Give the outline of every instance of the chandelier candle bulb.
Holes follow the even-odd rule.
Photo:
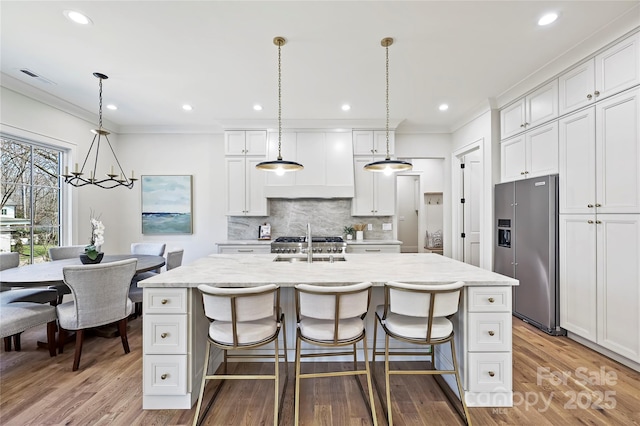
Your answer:
[[[65,176],[69,176],[68,170],[68,166],[65,165],[65,170],[64,174]]]
[[[111,165],[110,174],[111,175],[115,174],[114,173],[114,169],[113,165]]]
[[[78,173],[78,163],[75,163],[75,173]]]

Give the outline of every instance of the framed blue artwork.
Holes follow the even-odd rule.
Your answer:
[[[192,210],[192,175],[142,175],[141,179],[142,207],[142,234],[193,234]]]

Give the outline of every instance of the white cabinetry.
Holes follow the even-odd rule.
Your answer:
[[[365,244],[349,243],[348,241],[346,252],[349,253],[399,253],[401,252],[400,248],[401,244],[397,243],[379,244]]]
[[[352,216],[391,216],[395,214],[395,208],[396,202],[395,198],[396,186],[395,175],[386,175],[382,173],[364,170],[364,166],[372,161],[372,157],[354,157],[355,195],[352,201]]]
[[[618,43],[585,62],[576,66],[563,74],[559,78],[559,111],[562,115],[583,107],[632,87],[640,83],[640,35],[637,34]]]
[[[593,106],[559,119],[560,163],[560,304],[561,326],[570,332],[633,362],[640,363],[640,89],[635,88],[597,102]]]
[[[143,310],[144,314],[143,347],[144,356],[143,375],[143,395],[159,395],[181,397],[186,397],[188,377],[187,364],[188,345],[187,310],[187,290],[175,288],[162,289],[158,288],[144,288],[143,293]],[[161,408],[153,406],[142,408]]]
[[[268,197],[289,198],[349,198],[354,196],[354,178],[352,168],[352,145],[351,132],[288,132],[282,134],[281,145],[283,160],[295,161],[303,165],[304,169],[299,171],[280,175],[273,173],[268,173],[265,193]],[[276,160],[278,151],[278,133],[269,133],[268,158]]]
[[[467,287],[467,340],[468,350],[467,369],[465,388],[467,392],[467,403],[471,406],[479,405],[481,393],[490,392],[512,392],[512,317],[511,313],[512,289],[507,287]]]
[[[611,214],[581,215],[560,215],[560,235],[562,243],[560,253],[560,278],[561,282],[560,299],[561,327],[635,362],[640,362],[640,250],[640,214]]]
[[[225,135],[225,143],[226,155],[225,159],[227,216],[268,216],[268,204],[264,193],[265,177],[264,171],[257,170],[255,166],[265,160],[266,148],[266,131],[227,131]]]
[[[545,175],[558,172],[558,132],[557,121],[550,123],[504,141],[501,144],[501,178],[503,182]]]
[[[561,178],[559,192],[560,214],[591,213],[640,213],[640,89],[632,89],[599,102],[593,107],[574,113],[559,120],[559,169]]]
[[[384,173],[374,172],[364,170],[364,166],[370,162],[382,160],[387,156],[387,148],[386,131],[362,130],[353,130],[354,155],[355,195],[352,201],[352,216],[391,216],[395,214],[396,200],[396,182],[394,174],[386,175]],[[394,132],[389,132],[389,156],[393,157],[395,143]]]
[[[500,111],[501,125],[501,139],[505,139],[532,128],[558,117],[558,84],[557,79],[537,89],[533,92],[510,105],[504,108]]]
[[[218,244],[218,254],[267,254],[271,252],[270,244],[239,244],[235,245],[229,244]]]
[[[354,151],[354,155],[358,155],[379,156],[386,157],[386,131],[360,130],[355,130],[352,132]],[[393,157],[395,145],[394,132],[389,131],[389,155]]]

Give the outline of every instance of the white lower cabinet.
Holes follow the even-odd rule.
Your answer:
[[[347,247],[346,252],[349,253],[400,253],[400,244],[353,244],[347,243]]]
[[[512,378],[512,289],[508,287],[467,287],[467,335],[468,357],[466,361],[465,374],[467,394],[467,403],[471,406],[477,406],[487,402],[494,406],[507,405],[511,402]],[[491,401],[483,401],[483,393],[492,393],[497,400]]]
[[[560,215],[560,265],[560,299],[561,327],[610,351],[636,363],[640,361],[640,214],[594,214],[588,215]]]
[[[170,396],[184,399],[184,408],[190,408],[190,399],[188,395],[189,373],[188,368],[188,344],[189,336],[187,307],[188,303],[188,296],[187,289],[173,288],[144,288],[143,295],[143,395],[143,409],[158,409],[163,407],[158,401],[150,402],[146,396]]]

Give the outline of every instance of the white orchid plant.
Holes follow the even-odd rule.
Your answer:
[[[91,235],[89,243],[85,248],[85,253],[91,260],[95,260],[98,256],[99,252],[99,248],[104,242],[104,230],[105,228],[101,220],[92,217],[90,221],[92,230],[91,231]]]

